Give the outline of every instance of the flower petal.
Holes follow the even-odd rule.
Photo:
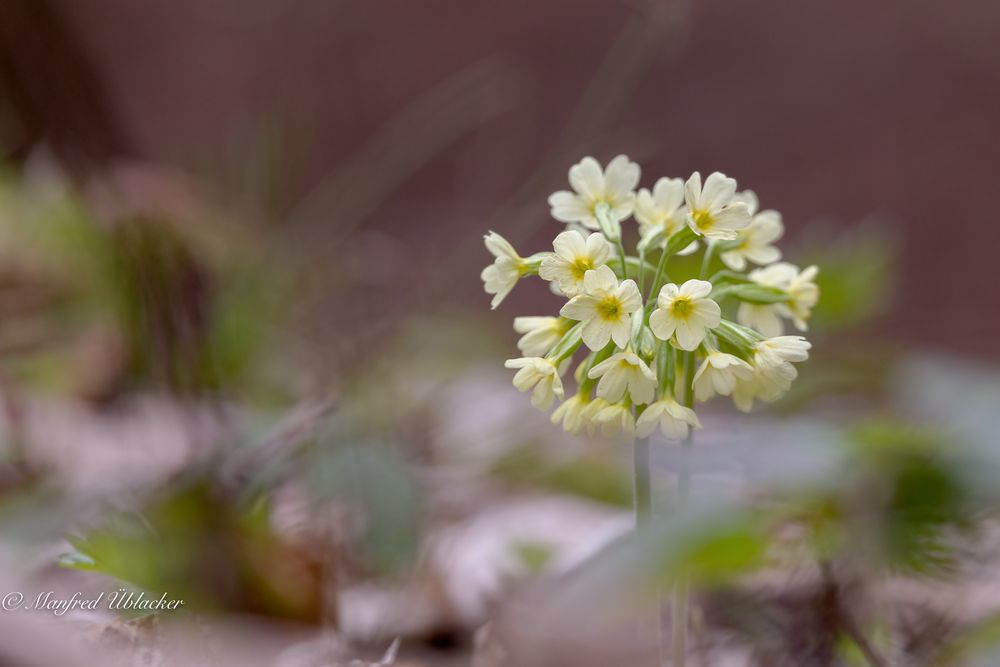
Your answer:
[[[702,208],[712,210],[720,208],[728,205],[734,196],[736,187],[736,181],[720,172],[714,172],[708,176],[705,182],[700,204]],[[747,206],[743,204],[744,210]]]
[[[569,181],[574,190],[592,200],[600,197],[605,189],[605,178],[600,165],[594,158],[588,156],[569,169]]]
[[[606,194],[615,200],[628,196],[638,185],[641,173],[639,165],[630,161],[626,155],[618,155],[609,163],[605,172],[605,186]]]

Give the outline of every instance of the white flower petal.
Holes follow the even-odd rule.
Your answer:
[[[585,200],[575,193],[567,191],[559,191],[551,195],[548,200],[551,210],[552,217],[563,223],[580,222],[585,224],[592,219],[593,215]]]
[[[663,309],[655,309],[650,316],[649,325],[651,330],[656,337],[664,341],[668,341],[674,334],[676,327],[676,321]]]
[[[678,291],[679,294],[695,299],[700,299],[708,296],[712,290],[712,284],[708,281],[692,279],[685,282]]]
[[[736,188],[736,180],[727,177],[720,172],[713,172],[706,180],[701,195],[701,206],[705,208],[712,209],[720,208],[728,205],[734,196]]]
[[[605,265],[593,270],[588,270],[584,277],[584,288],[588,293],[601,292],[611,292],[619,287],[618,279],[611,268]]]
[[[583,342],[593,351],[598,351],[604,348],[612,338],[613,325],[599,318],[595,318],[587,321],[581,332]]]
[[[586,157],[569,169],[569,181],[574,190],[591,200],[597,199],[603,195],[605,188],[605,178],[600,165],[593,157]]]
[[[602,397],[611,402],[616,402],[622,399],[628,386],[628,376],[626,372],[610,372],[603,375],[599,381],[597,387],[597,395]]]
[[[615,201],[629,196],[639,183],[641,173],[639,165],[631,161],[624,155],[618,155],[609,163],[605,172],[605,182],[606,194]]]

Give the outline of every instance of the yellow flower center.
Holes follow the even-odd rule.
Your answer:
[[[588,203],[588,207],[591,214],[596,216],[596,209],[599,204],[603,203],[607,204],[613,208],[614,206],[612,199],[606,195],[601,195],[594,198]]]
[[[685,320],[690,316],[694,308],[692,301],[688,297],[680,296],[675,298],[671,304],[671,313],[674,317]]]
[[[614,296],[607,296],[597,304],[596,310],[599,316],[604,319],[614,321],[618,321],[622,313],[622,305],[618,298]]]
[[[664,231],[664,236],[668,238],[675,232],[678,226],[677,222],[673,216],[664,216],[660,223]]]
[[[594,269],[594,265],[593,260],[589,257],[577,257],[570,267],[570,268],[575,278],[582,281],[585,275],[586,271]]]
[[[702,210],[693,212],[693,220],[697,228],[702,231],[710,231],[716,222],[709,211]]]

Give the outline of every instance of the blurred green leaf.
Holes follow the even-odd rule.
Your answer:
[[[377,572],[386,574],[399,573],[411,564],[419,546],[423,514],[421,489],[408,464],[397,449],[380,443],[347,441],[327,437],[315,449],[312,469],[311,486],[317,501],[336,500],[352,504],[362,515],[362,538],[359,546],[365,562]]]
[[[796,257],[799,266],[818,265],[820,269],[816,282],[820,289],[820,299],[813,311],[811,328],[824,333],[852,326],[869,319],[879,313],[887,303],[894,287],[898,241],[882,226],[864,225],[845,232],[827,228],[812,227],[802,236],[795,252],[788,255]]]
[[[613,461],[603,461],[589,455],[556,462],[545,455],[541,445],[537,443],[529,443],[509,450],[492,465],[491,474],[508,482],[540,488],[553,492],[578,496],[615,506],[628,507],[632,501],[631,481],[629,475]]]

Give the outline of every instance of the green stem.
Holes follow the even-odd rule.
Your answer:
[[[636,526],[637,530],[642,530],[648,525],[652,511],[649,438],[640,438],[633,441],[633,492]]]
[[[620,238],[616,242],[616,243],[620,259],[622,271],[622,279],[624,280],[628,278],[627,264],[626,259],[626,255],[623,244]]]
[[[672,618],[673,642],[672,640],[673,667],[684,667],[687,654],[687,628],[689,621],[689,607],[688,582],[680,577],[675,585]],[[688,435],[681,444],[682,450],[678,472],[677,501],[677,514],[684,512],[689,500],[691,481],[689,454],[693,436],[693,430],[689,430]],[[694,401],[693,383],[694,367],[694,354],[686,351],[683,356],[684,388],[683,402],[686,407],[693,409]]]
[[[706,239],[705,242],[707,246],[703,259],[699,276],[701,280],[705,280],[713,258],[715,250],[715,246]]]
[[[644,291],[645,273],[645,248],[639,250],[638,259],[639,259],[638,278],[638,287],[640,294]]]
[[[659,260],[656,272],[648,294],[646,299],[647,303],[651,303],[657,296],[657,290],[664,273],[668,254],[665,247]]]

